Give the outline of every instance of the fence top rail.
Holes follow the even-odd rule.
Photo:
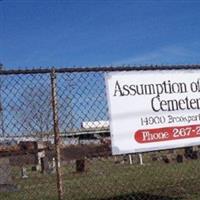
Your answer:
[[[53,69],[54,69],[56,73],[72,73],[91,72],[103,72],[122,71],[147,71],[154,70],[152,71],[159,70],[191,70],[191,69],[195,70],[200,70],[200,64],[191,64],[185,65],[179,64],[181,65],[130,65],[110,66],[101,66],[95,67],[91,66],[83,67],[75,67],[77,66],[72,67],[68,67],[58,68],[54,67],[48,68],[41,68],[23,69],[4,69],[0,70],[0,75],[8,75],[27,74],[44,74],[51,73]]]

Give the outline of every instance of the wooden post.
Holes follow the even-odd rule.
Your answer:
[[[51,74],[51,81],[52,99],[52,105],[53,115],[53,119],[54,127],[53,125],[54,131],[54,137],[55,151],[56,155],[55,159],[56,163],[56,170],[57,180],[58,198],[59,200],[63,200],[63,183],[62,179],[61,164],[60,146],[60,135],[58,121],[58,111],[57,106],[56,89],[56,75],[55,70],[53,67]]]
[[[131,154],[127,155],[129,156],[129,162],[131,166],[133,164],[132,155]]]
[[[141,165],[145,164],[143,162],[143,158],[141,153],[139,153],[139,159],[140,165]]]

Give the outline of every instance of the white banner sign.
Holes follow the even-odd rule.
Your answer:
[[[112,151],[114,155],[127,153],[142,152],[165,149],[198,145],[200,144],[200,70],[166,70],[164,71],[146,71],[112,72],[108,73],[106,77],[108,104],[109,104],[111,136],[112,142]]]

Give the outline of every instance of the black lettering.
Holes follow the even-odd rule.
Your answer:
[[[151,102],[151,106],[153,110],[153,111],[158,112],[160,111],[160,107],[158,106],[156,106],[156,101],[157,99],[159,105],[160,100],[158,96],[157,96],[153,98],[152,98]]]
[[[129,87],[128,85],[123,85],[123,89],[124,91],[123,96],[128,96],[130,94]]]
[[[114,96],[117,96],[117,93],[119,93],[119,96],[124,96],[122,89],[121,90],[120,85],[118,81],[116,81],[115,86]]]

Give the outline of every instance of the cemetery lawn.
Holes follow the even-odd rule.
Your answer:
[[[67,164],[63,166],[64,192],[64,199],[69,200],[84,200],[88,199],[93,200],[97,199],[106,200],[114,199],[115,200],[125,199],[140,200],[200,200],[200,160],[187,161],[179,164],[165,164],[157,161],[153,163],[142,166],[116,163],[113,160],[104,160],[90,160],[86,162],[87,167],[86,172],[79,174],[75,172],[74,164]],[[37,172],[32,172],[28,170],[29,174],[29,178],[25,179],[20,178],[18,169],[14,169],[13,172],[14,181],[20,188],[18,192],[0,193],[0,200],[57,200],[56,180],[55,175],[44,175]]]

